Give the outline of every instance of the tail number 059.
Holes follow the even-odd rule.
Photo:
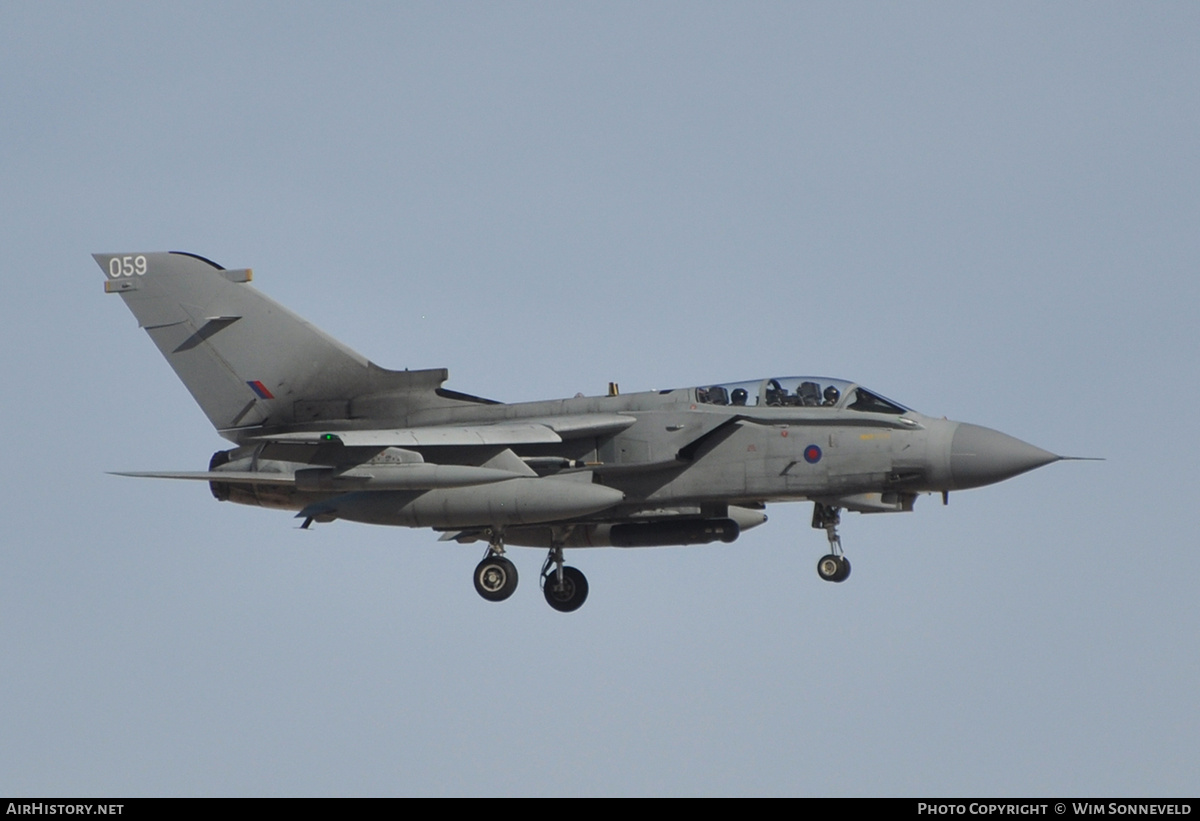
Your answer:
[[[111,278],[128,277],[135,275],[142,276],[147,272],[147,261],[144,255],[112,257],[108,264],[108,271]]]

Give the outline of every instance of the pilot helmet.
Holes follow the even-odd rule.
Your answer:
[[[743,388],[737,388],[731,393],[732,404],[737,405],[745,405],[748,398],[748,392]]]
[[[832,405],[836,404],[840,397],[840,392],[834,385],[828,385],[823,392],[824,403],[828,405]]]

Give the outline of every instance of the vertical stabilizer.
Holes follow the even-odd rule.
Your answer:
[[[285,428],[328,420],[350,419],[352,399],[401,386],[399,378],[410,374],[386,371],[250,286],[251,270],[227,270],[201,257],[174,252],[167,253],[97,254],[93,256],[107,276],[105,291],[120,295],[213,424],[225,436],[237,442],[239,430],[258,427]],[[411,373],[440,375],[440,379],[424,379],[422,387],[429,392],[445,378],[445,371]]]

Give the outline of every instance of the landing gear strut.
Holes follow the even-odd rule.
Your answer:
[[[831,552],[820,559],[817,568],[819,576],[824,580],[832,582],[841,582],[850,576],[851,568],[850,562],[844,555],[837,527],[840,523],[840,512],[839,508],[816,502],[814,506],[812,525],[813,529],[825,529]]]
[[[503,555],[504,551],[502,536],[494,531],[490,534],[489,546],[484,558],[476,567],[474,573],[474,586],[480,596],[489,601],[503,601],[512,595],[518,585],[518,575],[515,565]]]
[[[545,599],[550,606],[559,612],[573,612],[583,605],[588,595],[588,583],[583,573],[576,568],[564,565],[561,544],[551,548],[542,569],[542,586]]]

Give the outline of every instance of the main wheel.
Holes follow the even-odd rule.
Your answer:
[[[581,607],[586,600],[588,593],[588,583],[583,573],[574,567],[564,566],[561,586],[557,578],[557,572],[553,570],[545,576],[543,587],[543,593],[548,604],[553,608],[561,612],[571,612]]]
[[[502,601],[510,597],[517,587],[518,577],[515,565],[510,561],[502,556],[492,555],[480,562],[475,569],[474,576],[474,586],[480,596],[489,601]]]
[[[832,582],[842,582],[850,575],[850,563],[845,557],[841,557],[828,553],[819,560],[817,568],[819,576],[824,580]]]

